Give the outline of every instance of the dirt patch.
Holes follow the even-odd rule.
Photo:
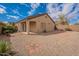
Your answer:
[[[47,33],[47,36],[46,34],[44,35],[45,34],[41,35],[42,34],[38,35],[27,35],[22,33],[18,33],[12,34],[14,36],[11,36],[11,39],[13,50],[17,51],[19,53],[17,55],[25,56],[26,55],[30,55],[37,56],[35,55],[42,56],[47,56],[45,55],[50,56],[64,56],[62,55],[66,56],[77,55],[75,56],[79,55],[79,32],[72,31],[68,31],[66,32],[55,34],[51,33],[53,34]]]
[[[0,35],[0,40],[3,40],[10,41],[10,36],[2,35]]]

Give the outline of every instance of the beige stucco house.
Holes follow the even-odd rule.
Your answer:
[[[20,21],[16,23],[17,28],[18,26],[18,31],[21,32],[27,32],[28,35],[29,33],[30,32],[40,33],[43,32],[51,32],[55,30],[56,28],[55,22],[52,20],[48,14],[39,14],[41,15],[31,16]]]

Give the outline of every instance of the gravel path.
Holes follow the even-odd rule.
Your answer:
[[[38,56],[36,55],[41,56],[63,56],[63,55],[67,56],[71,55],[69,56],[75,55],[79,55],[79,32],[75,32],[71,31],[70,32],[66,31],[68,32],[64,32],[56,34],[50,33],[46,34],[34,35],[27,35],[24,33],[18,33],[12,34],[10,39],[11,39],[13,51],[14,50],[18,52],[17,56],[18,55],[24,56],[27,55],[31,55],[32,56],[33,55]]]

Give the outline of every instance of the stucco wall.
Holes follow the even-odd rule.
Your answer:
[[[54,31],[54,27],[55,25],[52,20],[47,16],[49,15],[45,15],[41,16],[31,19],[28,20],[29,22],[32,21],[36,22],[36,28],[31,28],[31,31],[41,33],[39,32],[43,32],[43,27],[42,29],[41,23],[45,23],[46,25],[45,24],[46,28],[46,32],[49,32]],[[22,31],[21,22],[20,22],[16,24],[18,28],[18,31]],[[27,19],[26,22],[27,23]]]
[[[36,27],[36,22],[30,22],[30,27],[29,25],[30,29],[31,32],[36,32],[37,28]]]
[[[35,21],[36,23],[36,27],[35,32],[43,32],[43,28],[41,27],[41,23],[45,23],[46,25],[46,32],[50,32],[55,30],[54,29],[55,24],[51,21],[53,20],[49,20],[51,19],[46,15],[42,16],[36,18],[28,20],[31,21]]]
[[[16,25],[18,28],[18,32],[21,32],[22,30],[21,23],[16,23]]]

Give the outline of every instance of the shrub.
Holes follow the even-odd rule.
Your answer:
[[[9,33],[13,33],[17,31],[17,28],[13,26],[3,26],[2,29],[2,33],[4,34]]]
[[[16,54],[16,52],[12,51],[11,50],[10,42],[4,40],[0,40],[0,55],[3,56],[8,56]]]
[[[6,41],[2,40],[0,42],[0,55],[5,54],[3,55],[7,54],[8,56],[8,54],[11,50],[10,47],[10,43]]]
[[[73,31],[69,28],[64,29],[67,31]]]

